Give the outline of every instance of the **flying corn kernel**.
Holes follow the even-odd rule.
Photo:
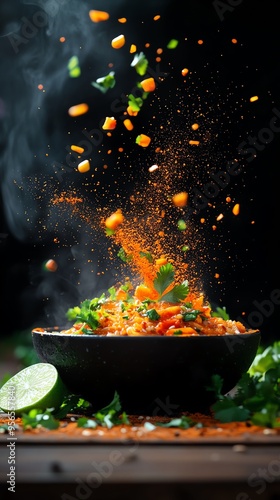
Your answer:
[[[90,164],[88,160],[85,160],[79,163],[77,168],[80,173],[84,173],[90,170]]]
[[[111,42],[111,46],[115,49],[119,49],[125,45],[125,36],[122,34],[114,38]]]

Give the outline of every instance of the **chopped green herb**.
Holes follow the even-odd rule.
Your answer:
[[[230,319],[229,314],[227,312],[225,307],[216,307],[216,308],[215,312],[213,309],[211,312],[211,316],[214,317],[219,317],[225,320],[226,320]]]
[[[134,67],[136,71],[140,76],[144,76],[146,73],[148,66],[148,61],[145,56],[143,52],[138,53],[140,54],[135,54],[135,55],[131,64],[131,67]]]
[[[116,82],[115,78],[115,74],[112,70],[109,74],[103,77],[98,78],[95,82],[91,82],[91,85],[99,90],[103,93],[106,93],[109,89],[114,87]]]
[[[161,318],[160,317],[160,316],[156,310],[157,309],[150,309],[148,310],[147,310],[146,314],[150,320],[155,320],[155,321]]]

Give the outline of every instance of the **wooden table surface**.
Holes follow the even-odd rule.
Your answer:
[[[162,440],[154,437],[149,433],[140,440],[127,437],[112,438],[101,435],[92,435],[89,431],[73,436],[45,432],[19,434],[14,440],[16,468],[15,490],[17,497],[41,498],[69,500],[77,499],[112,500],[185,500],[213,499],[218,500],[280,500],[280,436],[272,433],[256,435],[246,435],[235,437],[206,437],[202,439],[189,438]],[[13,442],[11,436],[3,433],[0,437],[0,499],[13,498],[8,490],[7,475],[10,466],[8,462],[9,449],[7,445]]]

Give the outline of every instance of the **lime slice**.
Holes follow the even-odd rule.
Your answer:
[[[43,410],[50,408],[58,409],[62,403],[68,391],[64,385],[56,369],[52,364],[46,363],[38,363],[29,366],[20,371],[9,379],[0,389],[0,408],[5,412],[10,412],[14,411],[16,416],[27,412],[33,408],[37,408]]]

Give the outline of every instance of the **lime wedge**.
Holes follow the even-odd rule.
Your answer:
[[[33,408],[37,408],[44,411],[48,408],[58,409],[62,403],[68,391],[64,385],[56,369],[52,364],[46,363],[38,363],[29,366],[23,369],[9,379],[0,389],[0,408],[5,412],[10,412],[14,411],[17,416],[27,412]]]

